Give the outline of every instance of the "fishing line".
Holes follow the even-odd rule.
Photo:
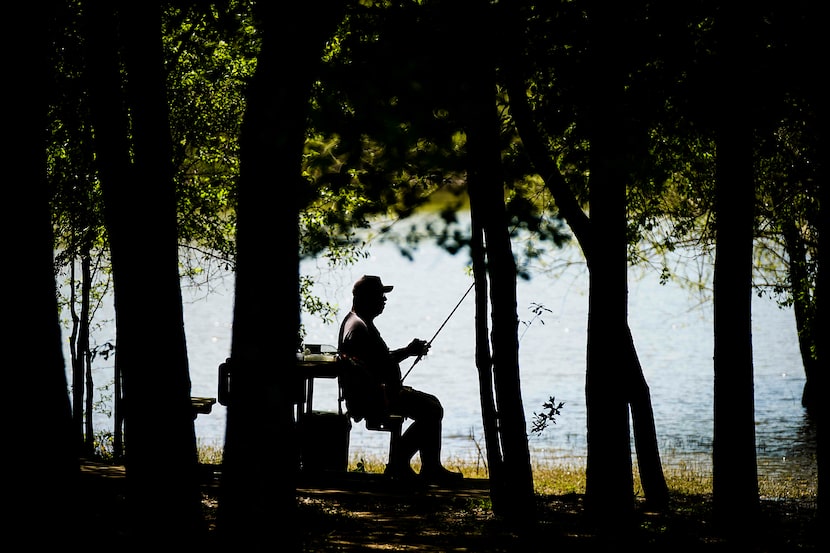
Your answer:
[[[432,343],[464,300],[471,290],[474,288],[475,282],[473,282],[441,325],[431,339],[427,342],[427,346],[431,345]],[[401,384],[417,364],[423,358],[424,354],[420,354],[415,360],[412,365],[407,371],[401,379]],[[518,226],[518,224],[512,228],[511,233],[515,231]]]
[[[425,347],[430,346],[461,304],[472,289],[473,289],[475,282],[473,282],[441,325],[436,332],[428,342]],[[423,353],[418,355],[412,365],[401,379],[401,384],[403,382],[418,362],[423,358],[424,354]]]

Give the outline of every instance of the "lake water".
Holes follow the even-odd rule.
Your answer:
[[[630,282],[629,321],[651,395],[658,438],[664,461],[706,468],[711,459],[713,398],[713,365],[712,308],[676,285],[661,286],[654,277],[632,278]],[[539,435],[529,433],[532,457],[541,462],[583,463],[586,452],[584,390],[587,312],[587,272],[579,267],[559,277],[540,276],[518,284],[518,311],[520,322],[520,371],[528,426],[550,396],[565,403],[557,422]],[[420,247],[413,261],[401,257],[394,245],[374,244],[371,257],[354,266],[332,272],[318,261],[303,262],[301,272],[319,278],[317,294],[340,307],[340,319],[351,306],[351,285],[361,274],[375,274],[396,288],[388,294],[387,310],[375,321],[391,348],[405,345],[414,337],[430,340],[471,285],[466,255],[452,256],[430,245]],[[756,439],[760,474],[791,470],[796,462],[807,479],[814,478],[814,436],[800,402],[804,380],[792,310],[781,310],[770,300],[755,298],[753,305]],[[443,458],[476,459],[483,444],[477,373],[474,363],[473,296],[472,291],[434,339],[430,353],[410,372],[405,384],[439,395],[445,409]],[[230,353],[234,280],[227,278],[223,284],[215,282],[211,295],[185,289],[185,320],[194,396],[217,396],[217,367]],[[366,431],[361,423],[352,425],[350,453],[384,456],[389,442],[387,433]],[[223,444],[226,409],[217,403],[210,415],[199,415],[195,430],[202,444]],[[336,345],[338,328],[304,316],[308,343]],[[315,386],[315,409],[336,410],[336,390],[322,380]],[[534,320],[532,307],[538,304],[548,309]],[[110,378],[111,368],[105,368],[99,382]],[[414,357],[401,364],[404,373],[410,368]]]

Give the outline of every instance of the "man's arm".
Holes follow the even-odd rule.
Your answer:
[[[414,339],[405,347],[394,350],[390,350],[390,354],[393,360],[398,363],[411,356],[426,355],[430,348],[430,344],[423,340],[418,339]]]

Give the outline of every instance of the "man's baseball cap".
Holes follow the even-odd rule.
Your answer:
[[[369,275],[365,275],[356,281],[353,287],[353,296],[360,296],[362,297],[376,295],[380,295],[392,291],[393,286],[383,284],[379,276]]]

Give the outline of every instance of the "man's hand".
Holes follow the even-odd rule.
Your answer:
[[[422,356],[427,354],[431,346],[428,342],[418,339],[413,339],[407,347],[406,350],[409,356]]]

